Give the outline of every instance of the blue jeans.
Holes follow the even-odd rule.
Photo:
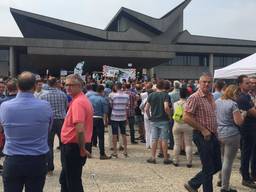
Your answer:
[[[211,135],[210,139],[206,141],[203,136],[199,131],[194,131],[193,136],[193,140],[197,147],[200,155],[200,159],[202,164],[202,170],[195,176],[189,181],[189,184],[192,188],[197,189],[202,185],[203,185],[203,192],[213,192],[212,180],[214,174],[221,170],[222,165],[221,158],[221,154],[219,141],[215,135]]]
[[[152,139],[153,141],[158,140],[163,140],[168,141],[169,131],[169,122],[167,121],[160,121],[158,122],[151,122],[152,130]]]

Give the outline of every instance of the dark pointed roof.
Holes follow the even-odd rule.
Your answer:
[[[55,33],[61,32],[65,31],[66,33],[70,33],[73,39],[69,40],[76,40],[76,37],[72,36],[77,36],[77,40],[88,39],[95,40],[108,41],[106,40],[113,41],[134,41],[149,42],[150,38],[144,34],[140,32],[135,29],[129,29],[124,32],[111,32],[83,25],[54,18],[41,15],[20,10],[12,8],[10,8],[11,13],[13,16],[24,37],[31,38],[38,38],[41,32],[40,38],[48,38],[46,34],[53,33],[53,32],[49,30],[56,29]],[[34,22],[40,26],[47,26],[38,31],[34,33],[35,27],[32,31],[31,26]],[[60,39],[63,34],[63,33],[61,33]]]
[[[184,1],[172,10],[160,18],[154,18],[149,16],[130,9],[122,7],[118,12],[113,18],[110,22],[105,29],[108,30],[110,29],[111,25],[115,23],[118,18],[123,15],[128,14],[128,15],[149,26],[160,32],[165,32],[175,19],[183,13],[183,11],[186,7],[191,1],[192,0],[186,0]]]

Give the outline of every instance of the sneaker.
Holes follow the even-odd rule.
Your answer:
[[[185,156],[186,154],[187,153],[183,150],[181,150],[180,153],[180,155]]]
[[[164,157],[163,153],[160,153],[156,156],[159,158],[163,158]]]
[[[220,187],[222,186],[222,182],[220,181],[221,180],[217,181],[217,186]]]
[[[187,168],[192,168],[192,164],[187,164],[187,166],[186,164]]]
[[[156,160],[152,158],[149,158],[147,161],[147,163],[156,164]]]
[[[53,171],[48,171],[47,176],[51,177],[52,175],[53,177]]]
[[[162,162],[166,165],[172,164],[172,160],[168,159],[167,159]]]
[[[123,157],[127,158],[128,156],[127,152],[122,154],[125,156]]]
[[[140,137],[135,138],[135,140],[140,140],[144,137],[142,136],[138,136]]]
[[[251,180],[243,180],[242,183],[242,185],[250,188],[256,189],[256,184]]]
[[[190,186],[189,183],[185,183],[184,186],[187,191],[192,192],[197,192],[199,191],[195,189]]]
[[[177,163],[173,163],[174,166],[177,167],[180,165]]]
[[[132,141],[131,144],[138,144],[138,142],[134,141]]]
[[[105,153],[104,155],[100,155],[100,160],[107,160],[113,158],[111,156],[107,156]]]
[[[112,152],[111,157],[118,158],[118,154],[114,153],[113,154]]]
[[[173,150],[173,147],[172,146],[168,146],[169,151],[170,150]]]
[[[121,145],[119,148],[119,151],[123,151],[124,149],[123,145],[122,147]]]
[[[237,190],[235,189],[230,188],[229,190],[221,189],[220,192],[237,192]]]

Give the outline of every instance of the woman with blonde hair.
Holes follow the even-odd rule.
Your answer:
[[[221,174],[221,192],[236,192],[237,190],[230,188],[229,183],[230,178],[232,169],[232,165],[237,153],[238,149],[240,145],[240,134],[238,126],[242,125],[244,121],[244,117],[246,116],[246,112],[240,112],[237,105],[236,100],[239,93],[239,88],[235,85],[229,85],[224,92],[224,93],[220,99],[216,100],[216,105],[217,119],[218,127],[217,131],[218,133],[218,137],[221,143],[223,151],[223,162]]]

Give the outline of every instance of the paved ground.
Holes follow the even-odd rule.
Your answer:
[[[198,157],[194,157],[193,168],[189,169],[185,167],[185,160],[182,156],[180,167],[175,167],[172,165],[163,165],[162,159],[157,159],[157,164],[154,165],[146,163],[146,159],[150,156],[150,151],[145,149],[143,143],[138,145],[128,145],[129,158],[125,158],[120,151],[118,159],[104,160],[99,160],[99,153],[97,148],[93,148],[93,158],[88,160],[83,170],[83,182],[85,191],[96,192],[184,192],[183,183],[196,173],[197,173],[200,167],[200,163]],[[56,169],[53,176],[47,178],[44,191],[49,192],[56,192],[60,191],[60,186],[58,180],[61,168],[59,158],[60,154],[59,150],[55,150],[55,163]],[[241,186],[241,178],[238,172],[239,166],[239,160],[236,160],[234,166],[231,180],[231,184],[240,192],[249,192],[253,190]],[[0,191],[3,191],[2,181],[0,183]],[[214,187],[216,185],[217,176],[214,179]],[[219,191],[219,188],[215,187],[215,191]],[[110,153],[107,147],[107,153],[110,154]],[[169,151],[170,155],[173,151]],[[198,190],[202,192],[202,189]]]

